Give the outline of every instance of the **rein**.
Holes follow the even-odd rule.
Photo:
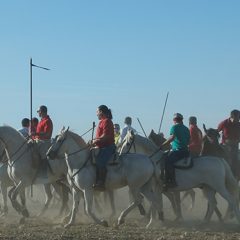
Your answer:
[[[87,157],[85,161],[79,169],[71,176],[69,175],[71,174],[68,174],[71,180],[73,180],[73,179],[86,165],[90,157],[90,154],[88,158]],[[67,159],[66,159],[67,161],[69,160]]]
[[[125,153],[129,153],[133,145],[135,153],[136,153],[136,145],[134,140],[135,140],[134,136],[133,139],[130,143],[130,145],[128,151]],[[151,158],[155,155],[160,151],[161,151],[161,147],[160,146],[157,150],[147,157]]]
[[[13,158],[23,147],[28,141],[27,138],[17,149],[12,155],[8,157],[9,160]],[[12,167],[16,162],[17,161],[27,152],[31,149],[28,147],[26,151],[25,151],[19,156],[14,161],[10,162],[7,160],[9,166]],[[4,140],[2,139],[1,140],[4,144],[6,148],[6,144]],[[3,155],[2,153],[2,155],[1,158]]]

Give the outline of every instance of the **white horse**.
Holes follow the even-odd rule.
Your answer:
[[[0,169],[0,186],[3,185],[3,194],[5,206],[7,202],[7,189],[6,184],[9,184],[13,186],[8,194],[14,208],[20,213],[24,214],[24,216],[29,216],[25,206],[25,187],[34,184],[39,184],[43,183],[46,196],[46,200],[43,208],[38,216],[44,215],[42,214],[48,210],[52,197],[51,185],[60,197],[62,201],[62,205],[59,214],[60,217],[64,210],[68,210],[67,200],[68,202],[68,187],[64,184],[58,181],[59,179],[66,178],[67,172],[67,167],[64,157],[58,161],[48,161],[49,167],[47,175],[44,171],[39,171],[33,164],[33,157],[36,153],[35,149],[33,154],[30,152],[31,148],[27,143],[25,138],[15,129],[8,126],[4,126],[0,128],[0,152],[4,153],[6,147],[7,153],[6,157],[8,162],[4,167]],[[37,148],[37,150],[43,159],[48,147],[42,141]],[[112,192],[108,192],[111,208],[112,209],[111,218],[115,215],[116,211],[114,203],[114,197]],[[15,200],[19,192],[22,202],[22,206]],[[96,208],[100,209],[97,198],[94,198]],[[10,178],[8,177],[7,169],[10,174]],[[8,183],[7,183],[9,179],[10,183]]]
[[[7,126],[0,126],[0,139],[1,153],[3,147],[6,151],[8,162],[8,174],[10,178],[14,183],[15,186],[9,191],[9,196],[13,206],[15,210],[23,215],[22,220],[29,215],[28,211],[25,205],[25,188],[33,184],[43,184],[54,183],[66,176],[67,172],[67,167],[64,159],[57,161],[47,161],[50,167],[44,171],[39,171],[39,169],[33,166],[33,157],[31,149],[27,143],[26,139],[15,129],[11,127]],[[17,197],[19,194],[22,200],[22,205],[17,201]],[[65,201],[65,205],[62,206],[62,210],[67,208],[67,205]],[[48,185],[45,186],[49,187]]]
[[[95,183],[96,175],[95,167],[90,160],[92,155],[89,147],[80,136],[70,131],[63,129],[57,137],[48,151],[47,155],[52,158],[59,158],[65,156],[68,167],[68,180],[72,187],[73,195],[73,202],[72,211],[70,215],[65,218],[69,222],[64,226],[67,227],[74,223],[80,199],[80,193],[83,192],[84,194],[86,213],[97,223],[106,226],[108,222],[98,219],[92,211],[93,194],[94,190],[92,186]],[[108,170],[105,184],[106,190],[112,190],[128,186],[133,197],[133,201],[128,208],[121,213],[118,219],[118,224],[122,224],[127,214],[141,202],[141,193],[149,200],[153,210],[157,209],[157,211],[162,212],[162,206],[158,203],[157,195],[152,190],[152,181],[154,181],[154,167],[149,158],[141,154],[125,154],[119,157],[119,164],[116,166],[107,166]],[[153,218],[155,221],[155,210],[151,217],[151,218],[147,226],[149,227],[153,222]]]
[[[236,180],[233,175],[229,166],[225,160],[220,158],[207,156],[201,156],[203,157],[193,158],[193,167],[187,170],[176,169],[176,179],[178,186],[170,191],[174,191],[172,192],[182,191],[190,189],[197,187],[201,187],[209,201],[209,205],[205,220],[209,221],[212,216],[214,209],[219,216],[220,213],[216,207],[217,203],[215,197],[215,193],[218,192],[228,202],[230,209],[234,211],[239,222],[240,220],[240,215],[237,204],[238,196],[238,185]],[[144,152],[150,155],[152,159],[155,163],[159,163],[164,160],[163,157],[163,152],[158,148],[148,139],[139,135],[135,135],[130,130],[126,135],[124,144],[122,145],[121,152],[129,152],[131,148],[134,148],[136,152]]]

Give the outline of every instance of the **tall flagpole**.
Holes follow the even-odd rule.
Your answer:
[[[32,114],[33,116],[32,111],[33,113],[32,108],[32,67],[40,68],[46,70],[50,70],[50,69],[36,65],[32,63],[32,58],[30,58],[30,119],[31,127],[30,131],[31,129],[31,135],[32,133]]]
[[[30,121],[31,125],[30,123],[31,129],[30,130],[31,132],[30,133],[32,134],[32,58],[30,58]]]
[[[42,68],[42,69],[46,70],[50,70],[50,69],[38,66],[33,64],[32,62],[32,58],[30,58],[30,121],[31,125],[30,123],[31,128],[30,131],[30,135],[32,135],[32,67]],[[33,197],[33,193],[32,184],[31,187],[31,197]]]

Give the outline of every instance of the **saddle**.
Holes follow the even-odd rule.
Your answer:
[[[184,169],[182,170],[187,169],[189,169],[193,167],[193,159],[190,155],[189,157],[187,157],[177,161],[177,162],[174,163],[174,167],[178,169]]]
[[[114,152],[116,153],[112,154],[110,160],[108,161],[108,165],[112,166],[114,165],[118,165],[120,163],[119,158],[120,156],[118,152]],[[99,148],[92,148],[91,151],[91,160],[93,165],[96,165],[96,159],[99,153]]]
[[[28,146],[29,146],[31,150],[32,160],[32,167],[35,169],[37,169],[37,173],[40,174],[47,175],[47,170],[49,169],[51,173],[52,171],[51,166],[50,166],[48,161],[45,155],[46,150],[49,146],[50,145],[50,141],[33,140],[29,140],[28,142]]]

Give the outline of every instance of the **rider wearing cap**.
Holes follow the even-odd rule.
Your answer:
[[[236,176],[238,175],[237,171],[238,167],[238,150],[240,139],[240,124],[239,120],[240,118],[240,114],[239,110],[231,110],[230,117],[221,122],[218,126],[218,131],[223,133],[222,134],[222,144],[226,146],[229,153],[230,154],[229,158],[229,162],[235,177]]]
[[[172,144],[172,149],[169,153],[166,159],[165,164],[165,188],[172,187],[176,187],[177,185],[175,179],[175,174],[174,163],[181,159],[182,159],[189,156],[189,152],[188,147],[190,140],[190,134],[189,130],[183,123],[183,118],[182,114],[178,113],[175,113],[173,118],[174,124],[170,130],[170,137],[161,145],[163,146],[170,143]]]
[[[52,139],[51,138],[53,129],[53,125],[52,121],[47,113],[47,107],[43,105],[41,106],[40,106],[37,112],[38,112],[39,116],[41,119],[37,126],[36,131],[35,139],[46,140]]]

